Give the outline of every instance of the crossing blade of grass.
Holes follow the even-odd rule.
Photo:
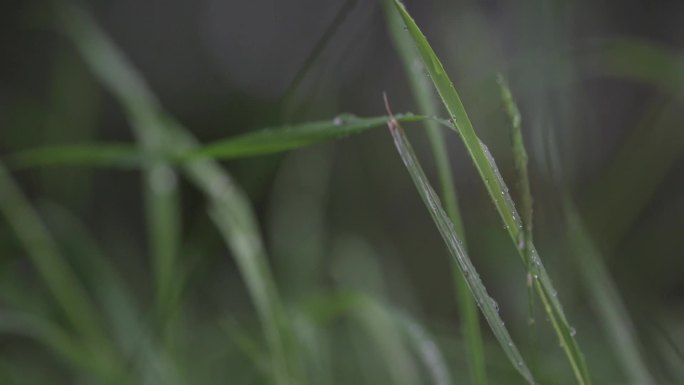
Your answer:
[[[611,277],[603,263],[603,257],[587,232],[577,211],[569,199],[565,199],[564,210],[568,227],[568,234],[570,243],[574,248],[574,256],[587,293],[607,335],[620,362],[625,373],[632,384],[653,385],[657,383],[646,365],[640,352],[634,327]]]
[[[402,345],[394,345],[398,342],[384,342],[380,340],[387,338],[395,340],[402,336],[406,338],[407,345],[412,349],[422,362],[429,375],[431,385],[450,385],[452,381],[442,352],[429,332],[415,319],[408,314],[372,296],[357,289],[346,289],[331,294],[317,295],[305,302],[302,308],[302,314],[313,323],[324,328],[333,321],[343,316],[349,316],[360,322],[366,328],[371,338],[375,339],[379,348],[383,345],[387,347],[395,346],[403,350]],[[386,336],[379,336],[374,332],[377,328],[390,329],[395,329]],[[368,321],[368,311],[380,314],[380,320]],[[391,354],[387,354],[387,363],[390,369],[398,366],[397,362],[390,358]],[[408,353],[401,353],[402,357]],[[399,378],[403,375],[398,372]],[[419,383],[414,381],[408,383]]]
[[[425,68],[417,53],[414,45],[404,30],[404,22],[394,8],[393,0],[385,0],[383,3],[389,32],[401,60],[413,94],[421,114],[434,117],[438,114],[437,100],[433,89],[425,75]],[[457,299],[463,323],[462,332],[467,343],[468,360],[473,383],[477,385],[487,385],[487,378],[483,346],[478,314],[475,303],[468,291],[467,283],[456,266],[452,267]],[[466,239],[453,179],[446,144],[439,123],[433,119],[428,119],[423,122],[426,128],[435,161],[441,193],[440,197],[444,202],[445,209],[454,226],[457,233],[465,243]]]
[[[520,218],[514,207],[507,188],[500,175],[492,157],[487,148],[480,140],[476,134],[460,98],[439,59],[416,24],[400,1],[395,0],[395,5],[412,37],[435,86],[468,151],[499,213],[513,243],[517,246],[524,235]],[[582,385],[589,385],[591,382],[582,353],[574,337],[552,283],[532,242],[528,246],[531,252],[532,268],[531,273],[534,279],[534,284],[573,370],[578,382]],[[517,248],[522,260],[526,261],[525,248]]]
[[[280,385],[305,384],[300,368],[298,353],[294,345],[290,328],[266,259],[266,253],[254,213],[247,197],[226,172],[215,162],[204,158],[184,163],[183,171],[189,178],[207,197],[210,203],[211,216],[232,251],[256,307],[270,351],[273,382]],[[161,152],[168,156],[178,156],[196,150],[199,146],[197,141],[186,129],[164,114],[143,79],[133,68],[118,50],[82,10],[74,8],[60,8],[63,23],[67,30],[67,35],[75,44],[96,76],[124,107],[134,124],[136,117],[153,118],[139,129],[155,130],[156,137],[163,138]]]
[[[452,257],[457,264],[486,320],[510,361],[516,369],[530,385],[535,383],[533,377],[508,332],[498,312],[496,302],[488,295],[487,291],[467,254],[461,241],[456,233],[452,222],[442,207],[441,202],[432,188],[418,161],[408,140],[398,123],[390,119],[388,124],[396,147],[419,193],[439,231]]]
[[[300,148],[361,133],[371,129],[385,126],[388,116],[372,117],[359,117],[348,115],[344,116],[340,115],[335,119],[262,129],[210,143],[174,157],[171,161],[174,166],[198,159],[234,159],[271,154]],[[50,146],[19,151],[7,157],[8,167],[13,170],[21,170],[42,167],[66,166],[97,167],[131,169],[143,167],[153,159],[137,146],[120,143],[90,143]],[[417,122],[427,120],[433,121],[436,119],[409,114],[400,114],[395,118],[402,123]]]
[[[143,180],[145,207],[153,270],[155,274],[156,310],[162,337],[168,337],[168,328],[172,324],[171,309],[174,305],[171,303],[172,293],[176,293],[177,252],[180,235],[180,223],[179,194],[176,182],[177,177],[173,169],[165,158],[165,139],[157,101],[149,90],[145,88],[143,80],[138,74],[126,71],[127,64],[103,43],[106,39],[102,33],[80,9],[69,5],[63,5],[58,10],[60,26],[67,36],[76,42],[76,46],[88,64],[98,76],[120,99],[124,106],[142,154],[150,160],[144,164]]]
[[[8,156],[6,160],[8,168],[15,171],[40,167],[65,166],[102,167],[128,169],[140,167],[144,158],[138,148],[128,144],[102,143],[91,143],[89,144],[80,144],[49,146],[25,150]]]

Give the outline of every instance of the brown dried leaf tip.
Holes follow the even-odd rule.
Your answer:
[[[391,131],[395,131],[399,129],[400,129],[400,127],[398,122],[395,118],[393,113],[390,107],[387,95],[384,91],[383,94],[383,98],[386,110],[389,117],[387,124],[390,130]]]

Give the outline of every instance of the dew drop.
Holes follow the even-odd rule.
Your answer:
[[[497,302],[492,298],[490,298],[490,301],[492,305],[497,312],[499,311],[499,306]]]
[[[571,327],[570,330],[570,335],[574,337],[576,334],[577,333],[575,328],[573,327]]]
[[[338,127],[344,124],[344,119],[340,116],[336,116],[333,120],[333,124]]]

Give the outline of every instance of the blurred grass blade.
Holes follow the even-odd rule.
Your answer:
[[[62,248],[69,251],[73,257],[74,264],[83,275],[86,286],[103,309],[103,316],[106,320],[116,345],[123,356],[135,363],[136,373],[140,378],[153,379],[169,385],[179,384],[177,367],[171,363],[167,353],[153,343],[149,327],[153,325],[146,325],[144,318],[146,314],[142,312],[135,296],[126,285],[117,268],[104,252],[85,224],[63,207],[52,204],[47,204],[40,207],[46,215],[46,220]]]
[[[421,197],[440,232],[450,253],[460,269],[467,282],[470,289],[492,330],[507,356],[518,372],[531,384],[535,383],[533,377],[508,332],[499,314],[496,303],[488,294],[454,229],[453,224],[442,207],[439,199],[432,188],[417,159],[410,144],[403,131],[396,121],[390,120],[389,124],[395,145]]]
[[[532,251],[531,246],[533,243],[533,201],[528,172],[528,157],[524,143],[521,126],[521,116],[506,80],[502,74],[498,74],[497,80],[500,90],[502,101],[510,122],[514,160],[518,178],[518,187],[522,210],[521,219],[523,227],[523,237],[519,239],[519,243],[517,247],[525,251],[525,261],[527,265],[528,310],[529,324],[534,325],[534,301],[532,269]]]
[[[308,146],[320,142],[336,139],[363,132],[369,129],[386,125],[387,117],[360,118],[350,115],[341,115],[330,120],[260,130],[235,137],[215,142],[181,157],[182,158],[191,159],[203,157],[219,159],[228,159],[269,154]],[[425,120],[423,116],[401,115],[396,118],[403,122],[411,122]]]
[[[7,166],[13,170],[20,170],[40,167],[63,166],[106,167],[113,167],[125,169],[138,168],[143,162],[143,157],[139,149],[131,145],[125,144],[102,143],[94,144],[61,145],[30,149],[13,154],[7,157]]]
[[[144,195],[148,232],[153,269],[155,276],[156,310],[162,336],[167,333],[172,320],[170,313],[172,293],[176,293],[177,253],[180,236],[180,221],[179,196],[175,172],[165,159],[166,139],[158,101],[146,87],[143,78],[135,72],[128,70],[129,64],[111,48],[106,37],[85,13],[73,5],[63,4],[58,9],[60,26],[69,38],[75,42],[77,49],[102,83],[113,93],[124,106],[124,110],[130,122],[142,153],[149,161],[144,164]]]
[[[422,33],[400,1],[395,0],[395,4],[416,44],[430,76],[474,163],[495,205],[514,244],[518,245],[523,234],[522,224],[505,185],[487,148],[478,138],[458,94],[446,73],[442,64]],[[577,379],[580,384],[587,385],[591,383],[583,356],[564,314],[556,293],[532,242],[528,246],[532,262],[532,273],[536,287],[548,316],[553,325]],[[517,248],[522,260],[526,262],[525,248]]]
[[[594,49],[582,55],[582,63],[589,70],[605,76],[624,78],[653,85],[679,95],[684,95],[684,56],[677,52],[675,47],[669,47],[665,45],[638,39],[610,39],[599,42]]]
[[[258,312],[269,347],[272,361],[274,383],[281,385],[300,384],[305,383],[299,367],[299,357],[292,340],[292,335],[267,262],[264,247],[254,213],[247,197],[217,163],[207,160],[195,160],[184,165],[184,172],[196,186],[205,193],[210,202],[212,218],[232,251]],[[155,130],[154,135],[163,146],[159,151],[164,154],[178,156],[198,149],[198,143],[181,125],[166,117],[142,78],[85,13],[76,8],[61,7],[63,24],[67,29],[67,34],[74,42],[95,74],[124,107],[133,123],[141,130]],[[164,164],[160,162],[158,170],[167,170]],[[164,173],[166,179],[172,174]],[[135,119],[150,119],[142,122]]]
[[[619,293],[606,268],[602,262],[603,258],[585,229],[577,211],[572,204],[569,199],[565,199],[564,210],[568,227],[570,242],[574,247],[576,262],[586,290],[596,312],[620,362],[631,383],[645,385],[653,385],[657,383],[648,369],[640,352],[634,327],[620,297]]]
[[[393,0],[383,1],[390,36],[399,55],[420,113],[426,116],[435,117],[438,113],[438,103],[432,86],[426,76],[424,67],[414,45],[404,30],[404,23],[400,15],[395,11]],[[475,303],[468,291],[467,284],[455,265],[453,268],[453,276],[460,313],[463,320],[462,332],[467,342],[468,360],[473,383],[477,385],[487,385],[487,379],[484,352],[478,314]],[[444,203],[445,210],[453,223],[456,231],[460,238],[465,242],[466,238],[456,194],[446,145],[443,135],[443,131],[435,119],[428,119],[423,122],[426,128],[434,157],[441,192],[440,196]]]
[[[112,374],[107,370],[107,366],[101,366],[104,362],[100,360],[95,360],[86,347],[63,330],[58,326],[50,322],[44,318],[7,309],[2,309],[0,312],[0,334],[20,336],[31,338],[40,344],[44,344],[47,348],[53,351],[58,358],[65,359],[79,370],[84,370],[104,378]]]
[[[103,342],[106,338],[99,318],[92,302],[80,284],[74,272],[60,253],[57,245],[40,218],[2,164],[0,164],[0,211],[14,230],[32,262],[56,301],[72,324],[85,338],[95,342]]]

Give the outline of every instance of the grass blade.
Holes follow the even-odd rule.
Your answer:
[[[395,0],[395,4],[416,44],[419,52],[435,86],[469,153],[495,205],[514,244],[518,245],[523,234],[522,223],[514,207],[506,186],[487,148],[478,138],[458,94],[446,73],[442,64],[422,33],[401,2]],[[583,356],[564,314],[555,290],[532,242],[527,247],[529,247],[531,257],[532,273],[537,291],[540,296],[547,314],[554,327],[579,384],[587,385],[591,383]],[[526,259],[525,248],[517,248],[524,263]]]
[[[426,329],[418,322],[405,314],[395,311],[395,315],[398,319],[399,324],[404,330],[404,331],[427,370],[430,376],[432,385],[449,385],[452,383],[450,373],[449,375],[448,367],[442,354],[434,339]]]
[[[139,167],[143,160],[142,154],[136,147],[126,144],[102,143],[96,144],[84,144],[49,146],[25,150],[11,155],[7,159],[8,168],[16,171],[40,167],[65,166],[73,166],[119,168],[126,169]]]
[[[523,138],[521,126],[521,116],[518,108],[514,100],[507,82],[501,73],[497,77],[497,82],[499,86],[502,100],[510,122],[514,160],[518,178],[518,186],[522,212],[521,217],[523,228],[522,244],[518,243],[517,247],[524,249],[528,275],[527,279],[528,297],[528,320],[530,325],[534,325],[534,301],[532,269],[532,251],[531,246],[533,243],[533,201],[528,172],[528,157]]]
[[[236,185],[228,174],[214,161],[203,159],[184,163],[184,172],[190,179],[209,199],[212,218],[231,249],[257,309],[270,350],[273,379],[274,383],[284,385],[305,383],[300,371],[297,351],[293,348],[292,335],[266,259],[265,250],[255,216],[247,197]],[[196,150],[199,146],[196,140],[181,125],[166,117],[142,78],[116,48],[81,10],[73,8],[62,8],[64,22],[68,29],[67,34],[81,52],[89,66],[99,79],[124,107],[135,125],[135,117],[150,119],[141,129],[154,129],[163,146],[159,151],[168,156],[178,156]]]
[[[91,300],[83,288],[78,282],[76,275],[60,253],[58,246],[41,219],[2,164],[0,164],[0,210],[16,233],[19,240],[23,245],[30,259],[58,304],[76,329],[87,339],[102,342],[105,338],[100,319]]]
[[[358,117],[347,115],[345,117],[339,116],[331,120],[313,122],[262,129],[210,143],[174,157],[173,164],[182,164],[198,159],[234,159],[272,154],[300,148],[361,133],[371,129],[385,126],[388,116],[370,117]],[[21,170],[42,167],[65,166],[100,167],[130,169],[141,167],[153,161],[153,157],[147,155],[145,151],[132,145],[115,143],[92,143],[88,144],[57,145],[20,151],[8,157],[8,166],[13,170]],[[395,118],[402,123],[417,122],[426,120],[435,121],[435,119],[403,113]]]
[[[180,224],[179,195],[175,172],[165,157],[166,140],[158,102],[151,92],[145,87],[142,77],[136,73],[127,70],[128,64],[118,56],[116,51],[109,49],[105,36],[81,10],[73,6],[65,5],[58,9],[59,23],[66,35],[75,42],[80,53],[98,77],[120,100],[131,124],[142,154],[150,160],[144,164],[144,198],[153,269],[155,274],[156,310],[162,335],[166,334],[173,318],[169,316],[173,307],[173,293],[177,293],[177,252],[180,235]]]
[[[534,379],[508,332],[499,314],[496,303],[488,294],[483,284],[454,229],[453,224],[443,208],[438,197],[432,188],[417,159],[410,144],[403,131],[396,121],[390,120],[388,125],[398,151],[421,197],[440,232],[451,255],[463,274],[476,301],[505,353],[516,369],[528,383],[535,384]]]
[[[613,281],[603,262],[603,257],[587,233],[579,215],[569,199],[566,198],[564,210],[567,222],[570,240],[575,249],[575,256],[578,268],[589,297],[596,312],[619,360],[625,373],[633,384],[653,385],[657,383],[647,367],[640,353],[634,326],[632,323]]]
[[[205,157],[219,159],[229,159],[270,154],[299,148],[325,141],[336,139],[363,132],[369,129],[386,125],[387,117],[382,117],[361,118],[350,115],[343,115],[331,120],[307,123],[298,125],[264,129],[213,143],[181,157],[188,159],[200,158]],[[407,122],[422,121],[425,117],[408,115],[397,116],[398,121]]]
[[[436,116],[438,112],[437,100],[433,89],[425,75],[425,70],[413,44],[405,33],[401,16],[395,11],[392,0],[384,0],[384,6],[390,35],[403,64],[413,94],[418,106],[420,113],[426,116]],[[453,266],[453,276],[460,313],[463,320],[462,332],[467,343],[467,350],[471,376],[474,383],[478,385],[487,385],[487,379],[484,352],[478,314],[474,300],[469,293],[467,284],[456,266]],[[444,202],[445,210],[453,223],[456,232],[465,243],[466,238],[462,219],[455,189],[447,150],[443,135],[443,131],[435,119],[429,119],[424,121],[435,161],[441,193],[440,197]]]

